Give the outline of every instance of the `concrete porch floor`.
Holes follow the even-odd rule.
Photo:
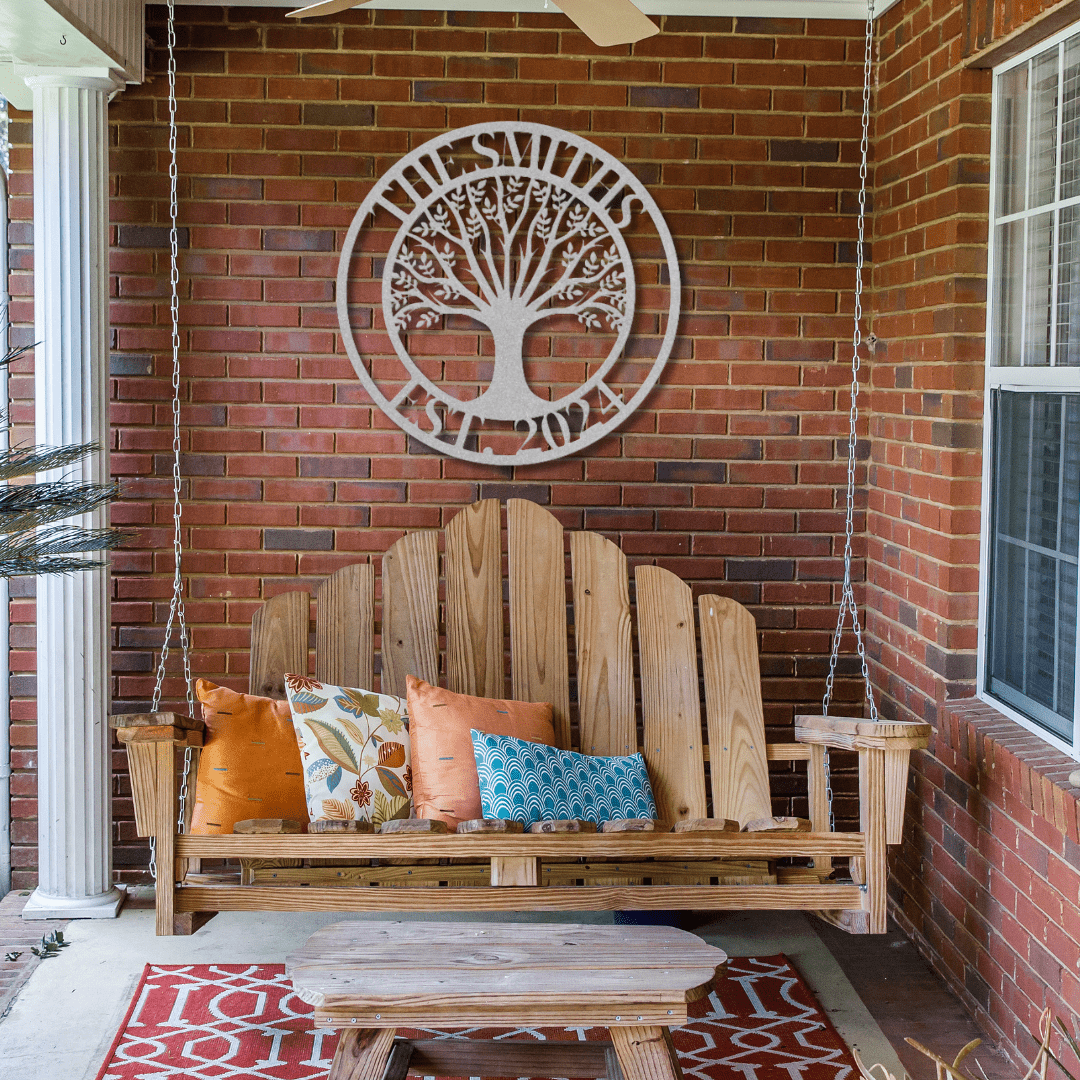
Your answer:
[[[145,963],[278,963],[321,925],[346,918],[611,923],[611,913],[595,912],[487,916],[329,913],[223,913],[190,937],[155,938],[152,890],[134,890],[118,920],[70,922],[63,929],[70,946],[55,958],[36,963],[0,1021],[0,1074],[7,1080],[94,1080],[122,1018]],[[909,942],[896,931],[879,938],[852,938],[797,912],[748,912],[695,915],[693,931],[733,956],[786,954],[808,983],[846,1043],[858,1049],[867,1065],[879,1062],[900,1079],[905,1070],[917,1080],[934,1076],[931,1063],[901,1042],[908,1033],[950,1057],[979,1032]],[[48,927],[18,919],[22,898],[10,893],[0,908],[0,948],[27,948],[27,942]],[[1008,1080],[1014,1072],[991,1047],[981,1047],[967,1063],[987,1080]]]

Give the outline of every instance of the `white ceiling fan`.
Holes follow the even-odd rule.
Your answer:
[[[552,0],[590,40],[601,47],[632,43],[657,34],[660,28],[629,0]],[[289,12],[291,17],[302,18],[336,14],[361,5],[370,0],[320,0],[308,6]]]

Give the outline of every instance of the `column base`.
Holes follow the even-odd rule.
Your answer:
[[[22,912],[22,918],[29,920],[80,919],[105,919],[116,918],[127,896],[126,888],[113,887],[110,891],[100,896],[85,898],[56,897],[43,894],[38,888],[29,898]]]

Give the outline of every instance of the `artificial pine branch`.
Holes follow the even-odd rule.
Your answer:
[[[55,523],[87,513],[111,501],[119,492],[116,484],[83,483],[62,478],[57,480],[0,486],[0,577],[78,572],[105,565],[104,561],[76,557],[82,554],[112,550],[126,539],[127,534],[115,529],[89,529],[76,525],[59,525]],[[0,481],[8,481],[62,468],[82,460],[99,449],[94,443],[58,447],[18,446],[0,450]],[[0,360],[0,366],[6,366],[27,354],[34,346],[20,346],[9,349]],[[10,429],[8,414],[0,411],[0,429]],[[8,323],[5,312],[0,318],[0,329]]]

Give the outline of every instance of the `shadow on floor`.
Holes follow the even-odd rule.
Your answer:
[[[966,1058],[963,1068],[968,1075],[987,1080],[1016,1080],[1019,1074],[983,1034],[939,976],[931,968],[911,942],[891,923],[887,935],[851,935],[813,918],[812,925],[893,1047],[912,1080],[933,1080],[936,1071],[932,1062],[905,1042],[905,1037],[913,1038],[951,1062],[959,1050],[972,1039],[983,1038],[985,1043]]]

